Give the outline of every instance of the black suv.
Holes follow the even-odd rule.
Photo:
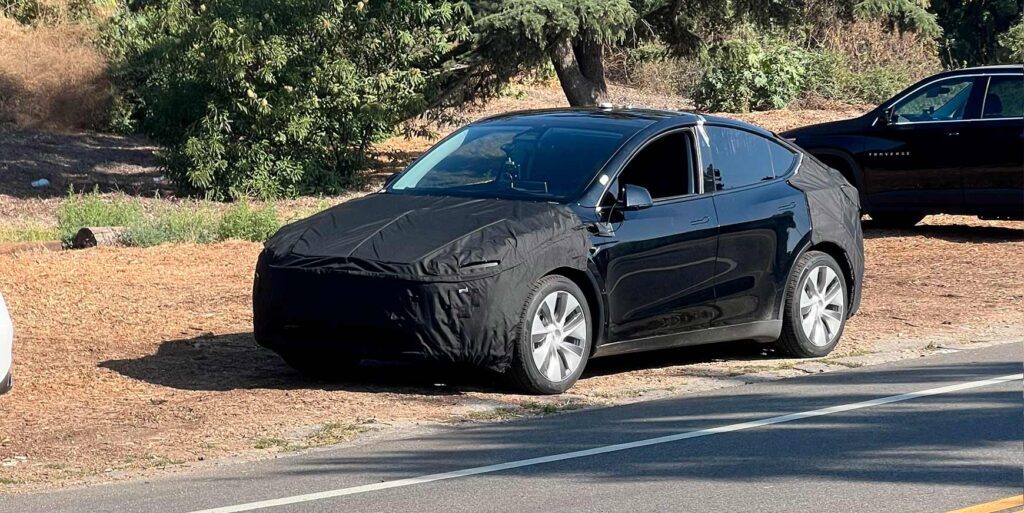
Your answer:
[[[972,68],[938,74],[915,84],[861,117],[799,128],[781,134],[844,175],[860,191],[863,208],[880,226],[911,227],[928,214],[941,213],[976,215],[983,218],[1024,219],[1024,65]]]

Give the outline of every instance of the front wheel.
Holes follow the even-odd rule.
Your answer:
[[[520,335],[516,343],[510,376],[516,385],[525,392],[536,394],[558,394],[566,391],[575,383],[584,370],[590,354],[592,341],[591,314],[585,296],[576,284],[563,276],[551,275],[539,280],[534,286],[525,303],[520,320]]]
[[[782,335],[778,342],[779,348],[789,355],[802,358],[819,357],[829,354],[839,341],[847,318],[847,286],[841,269],[832,257],[819,251],[809,251],[799,258],[788,283],[783,321]]]

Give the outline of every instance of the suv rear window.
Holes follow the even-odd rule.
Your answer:
[[[1024,117],[1024,75],[1015,76],[991,76],[983,106],[983,118],[1015,118]]]

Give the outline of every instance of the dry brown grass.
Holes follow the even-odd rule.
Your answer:
[[[824,29],[820,36],[822,45],[845,56],[850,71],[855,73],[878,69],[898,69],[916,77],[922,78],[940,71],[942,67],[934,42],[910,32],[890,31],[883,23],[859,21],[851,24],[837,24]]]
[[[93,30],[90,25],[66,22],[49,25],[25,26],[5,17],[0,17],[0,82],[0,122],[11,122],[18,126],[54,130],[71,130],[97,126],[103,121],[110,98],[110,85],[105,74],[107,62],[91,41]]]

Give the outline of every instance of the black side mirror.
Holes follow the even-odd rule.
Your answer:
[[[401,174],[400,172],[396,172],[388,177],[385,181],[382,187],[382,188],[386,188],[396,181]]]
[[[623,189],[623,210],[639,210],[648,208],[653,206],[653,200],[648,190],[642,186],[626,184]]]
[[[894,116],[894,107],[890,106],[883,110],[879,118],[883,125],[888,126],[894,124],[895,119]]]

